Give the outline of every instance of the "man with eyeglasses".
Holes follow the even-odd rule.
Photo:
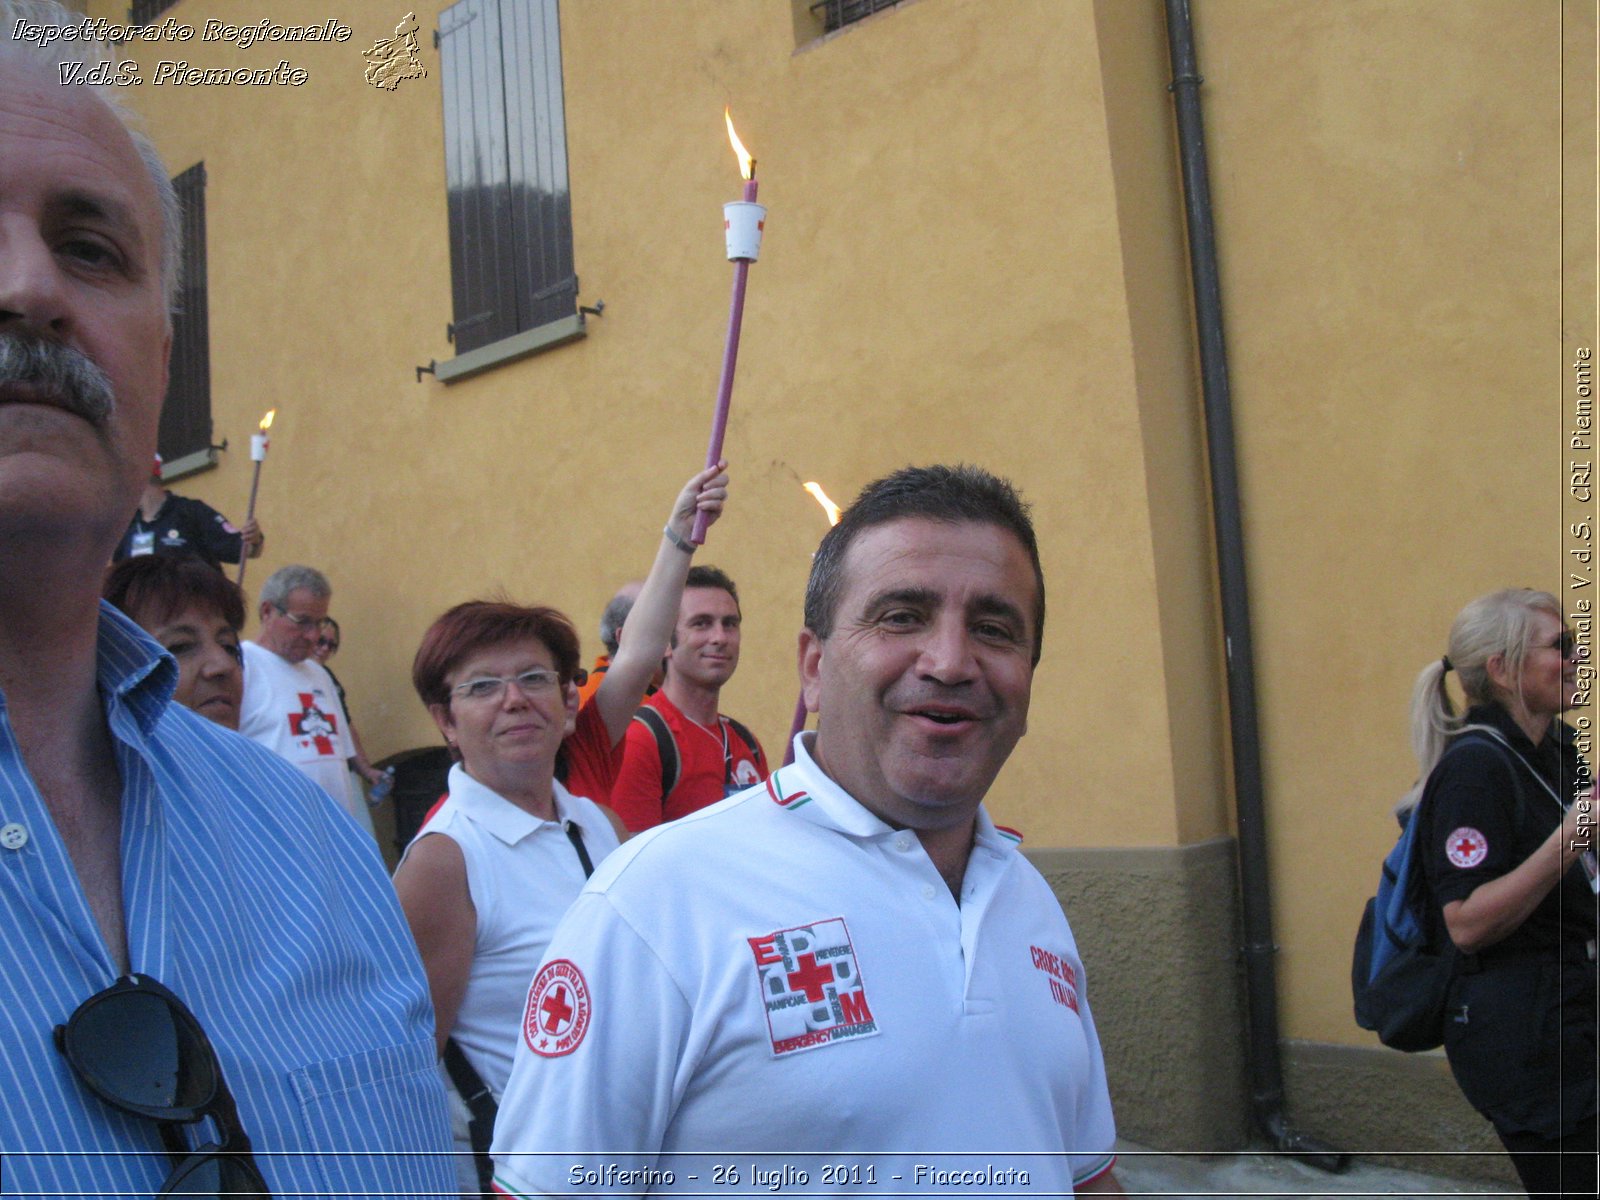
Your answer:
[[[298,564],[281,567],[263,585],[259,610],[260,631],[256,640],[244,642],[245,684],[239,732],[287,760],[342,805],[371,834],[373,829],[365,800],[348,775],[352,769],[371,785],[384,777],[360,755],[336,683],[315,655],[332,596],[331,584],[319,570]]]
[[[431,1005],[419,962],[376,853],[313,786],[274,756],[173,702],[177,665],[137,626],[98,600],[102,570],[127,523],[155,449],[179,269],[180,210],[161,159],[94,87],[62,85],[60,63],[107,61],[103,48],[58,36],[84,22],[55,5],[0,3],[0,929],[0,1183],[7,1195],[443,1195],[453,1192],[445,1109],[434,1063]]]

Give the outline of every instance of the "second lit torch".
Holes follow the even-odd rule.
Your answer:
[[[268,411],[259,423],[258,430],[251,438],[251,456],[253,463],[253,475],[246,515],[246,525],[254,518],[262,466],[269,446],[269,431],[275,417],[275,408]],[[236,581],[242,587],[249,555],[248,549],[241,543],[239,568]]]
[[[804,729],[808,714],[803,687],[797,699],[784,757],[783,765],[787,766],[794,760],[794,740]],[[814,481],[808,481],[801,486],[814,497],[822,507],[829,520],[830,528],[838,524],[842,511],[828,496],[820,484]]]

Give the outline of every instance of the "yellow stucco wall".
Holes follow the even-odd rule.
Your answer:
[[[301,89],[141,89],[134,97],[174,168],[207,161],[216,431],[234,446],[220,470],[184,482],[185,489],[236,513],[249,483],[242,442],[261,410],[281,406],[259,510],[270,541],[251,578],[298,559],[329,569],[347,636],[339,664],[371,752],[382,754],[434,736],[404,678],[424,624],[450,602],[493,588],[558,604],[590,632],[614,583],[644,570],[671,494],[702,456],[726,319],[730,270],[721,253],[720,204],[739,190],[719,121],[726,102],[758,157],[769,232],[751,281],[728,452],[736,478],[733,506],[702,555],[739,579],[746,613],[745,658],[725,702],[779,747],[792,707],[800,593],[824,517],[798,484],[816,477],[842,501],[869,479],[907,462],[968,458],[1015,478],[1036,505],[1052,597],[1032,731],[998,787],[996,810],[1040,844],[1171,844],[1177,836],[1162,618],[1156,599],[1141,409],[1092,5],[1015,2],[1002,23],[978,0],[924,0],[797,52],[792,14],[782,4],[565,4],[562,27],[576,254],[585,303],[607,302],[584,342],[450,386],[413,380],[413,365],[451,354],[441,332],[450,315],[437,54],[426,47],[430,76],[383,93],[363,85],[359,53],[395,19],[382,5],[346,6],[351,42],[323,47],[184,45],[194,65],[268,65],[286,56],[311,75]],[[1173,366],[1186,354],[1169,312],[1155,388],[1171,404]],[[250,20],[250,7],[183,0],[168,15],[196,25],[212,13]],[[326,19],[325,5],[286,3],[272,13],[283,24]],[[1205,791],[1211,834],[1224,828],[1215,767]],[[1161,233],[1168,274],[1180,281],[1172,227]]]
[[[1406,725],[1411,683],[1425,662],[1442,654],[1452,618],[1470,597],[1513,584],[1562,590],[1566,320],[1573,337],[1594,339],[1593,280],[1563,279],[1562,188],[1593,179],[1593,118],[1575,121],[1563,152],[1563,45],[1574,99],[1593,98],[1595,53],[1593,3],[1401,3],[1361,0],[1311,6],[1263,0],[1200,0],[1196,16],[1223,270],[1250,565],[1285,1029],[1292,1037],[1377,1044],[1352,1027],[1346,978],[1354,923],[1396,829],[1386,811],[1415,778]],[[1592,190],[1586,227],[1569,228],[1568,263],[1593,264]]]
[[[759,160],[767,242],[752,275],[729,444],[735,499],[703,555],[740,580],[746,615],[744,662],[725,700],[777,753],[790,716],[801,589],[824,518],[798,484],[816,477],[842,502],[867,480],[910,461],[968,458],[1015,478],[1036,505],[1051,606],[1031,730],[993,794],[995,812],[1041,846],[1174,846],[1230,829],[1218,624],[1161,9],[1153,0],[917,0],[814,43],[802,7],[782,0],[567,0],[562,27],[576,259],[585,303],[607,302],[585,341],[446,387],[412,368],[451,355],[438,56],[424,36],[428,76],[384,93],[362,83],[360,49],[391,30],[403,6],[284,0],[269,15],[285,25],[339,17],[355,31],[344,45],[142,47],[131,57],[264,67],[286,57],[310,75],[301,89],[138,88],[131,95],[174,170],[207,164],[214,412],[224,463],[179,487],[237,515],[250,485],[245,440],[262,410],[281,407],[259,511],[270,538],[250,581],[291,560],[328,569],[346,642],[337,665],[374,756],[435,739],[405,679],[419,632],[447,604],[494,589],[563,607],[592,646],[597,615],[615,583],[646,568],[670,496],[702,457],[729,297],[718,207],[739,189],[719,123],[726,102]],[[1594,4],[1490,0],[1195,0],[1250,553],[1286,1036],[1359,1044],[1345,992],[1350,933],[1392,832],[1384,810],[1412,778],[1404,715],[1410,680],[1470,596],[1510,582],[1560,583],[1563,278],[1568,338],[1593,338],[1592,227],[1571,216],[1563,275],[1561,183],[1593,172],[1592,142],[1561,122],[1563,45],[1572,95],[1593,84]],[[179,0],[173,18],[259,20],[259,5]],[[90,0],[92,14],[121,17],[121,2]],[[417,9],[425,32],[437,26],[438,2]]]

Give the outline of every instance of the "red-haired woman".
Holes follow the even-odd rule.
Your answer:
[[[526,992],[555,925],[580,890],[590,869],[627,835],[615,813],[569,790],[558,778],[610,780],[624,733],[669,642],[694,547],[688,540],[697,511],[719,516],[726,496],[725,463],[694,475],[676,497],[655,562],[626,621],[626,632],[594,699],[580,711],[578,702],[579,642],[571,621],[553,609],[482,600],[455,606],[435,621],[423,638],[413,665],[413,685],[456,756],[446,801],[432,814],[409,847],[393,879],[428,975],[441,1054],[450,1038],[497,1101],[508,1079]]]

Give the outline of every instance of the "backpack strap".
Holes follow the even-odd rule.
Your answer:
[[[1475,724],[1466,727],[1466,731],[1483,733],[1489,735],[1505,749],[1510,757],[1521,763],[1528,774],[1536,780],[1564,813],[1567,807],[1547,781],[1508,740],[1500,731],[1488,725]],[[1466,737],[1464,733],[1452,746],[1461,742]]]
[[[741,722],[731,717],[722,717],[745,744],[751,755],[764,770],[765,766],[764,755],[761,750],[758,742],[751,730]]]
[[[644,725],[651,733],[655,741],[661,766],[662,798],[663,802],[676,786],[681,773],[681,760],[672,731],[660,711],[648,704],[636,709],[633,719]]]
[[[1409,816],[1400,838],[1382,866],[1384,881],[1390,886],[1393,902],[1410,911],[1418,923],[1427,945],[1439,945],[1441,938],[1448,938],[1439,907],[1433,901],[1423,861],[1425,839],[1423,835],[1424,807],[1421,798]],[[1391,907],[1390,912],[1379,914],[1383,918],[1379,926],[1393,950],[1401,949],[1406,942],[1398,935],[1399,912]]]

